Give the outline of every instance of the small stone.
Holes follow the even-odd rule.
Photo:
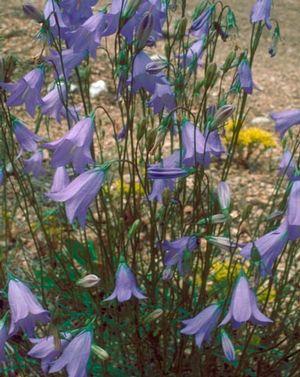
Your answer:
[[[262,117],[257,117],[253,119],[252,118],[251,124],[254,125],[258,125],[271,123],[271,120],[269,118],[261,116]]]
[[[97,97],[97,96],[103,92],[107,92],[107,88],[106,84],[103,80],[99,80],[99,81],[92,83],[90,87],[90,96],[93,98]]]

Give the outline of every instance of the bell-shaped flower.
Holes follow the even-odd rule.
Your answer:
[[[150,100],[148,104],[149,106],[153,108],[154,115],[155,114],[160,113],[165,109],[169,111],[169,112],[175,109],[176,107],[176,103],[174,94],[169,84],[161,84],[157,83],[155,87],[155,91]]]
[[[257,306],[257,302],[256,297],[254,293],[250,287],[248,282],[245,276],[242,273],[238,278],[234,289],[232,294],[230,306],[227,314],[219,326],[225,325],[231,320],[234,328],[238,328],[245,322],[249,321],[256,325],[265,325],[274,322],[260,312]]]
[[[66,108],[66,103],[67,93],[65,85],[62,83],[57,83],[53,89],[42,98],[41,113],[55,119],[59,123],[61,123],[61,117],[69,118],[70,123],[72,123],[77,120],[78,120],[78,116],[74,107],[68,104],[68,108]]]
[[[42,104],[40,92],[44,81],[44,72],[42,68],[35,68],[24,76],[18,81],[15,83],[5,83],[1,82],[0,86],[6,90],[11,94],[7,100],[7,105],[11,107],[20,105],[25,104],[26,110],[31,117],[34,117],[36,107]]]
[[[182,124],[181,132],[182,142],[184,150],[184,154],[183,161],[184,165],[190,167],[200,164],[206,167],[209,165],[210,161],[209,146],[207,140],[197,127],[190,122],[186,121]]]
[[[273,265],[276,259],[282,251],[286,245],[288,240],[287,222],[285,221],[275,230],[267,233],[252,243],[252,241],[244,246],[241,251],[241,255],[247,259],[250,259],[252,255],[252,251],[255,246],[259,254],[260,258],[260,270],[263,277],[267,274],[271,274]]]
[[[51,188],[50,193],[56,193],[61,191],[66,188],[66,187],[70,182],[70,180],[67,172],[64,166],[62,166],[57,168],[54,175],[52,184]]]
[[[68,220],[72,224],[76,218],[77,218],[81,227],[85,227],[87,211],[89,207],[95,198],[104,182],[108,166],[100,166],[83,173],[77,177],[62,190],[56,193],[48,193],[47,196],[51,199],[58,202],[65,202],[66,212]]]
[[[44,7],[44,17],[47,23],[50,32],[48,36],[48,39],[49,43],[52,43],[54,38],[58,37],[66,39],[66,38],[69,28],[64,19],[62,10],[56,1],[51,0],[47,0]]]
[[[288,131],[292,126],[296,125],[300,125],[300,109],[292,109],[290,110],[286,110],[279,112],[274,112],[270,114],[271,118],[275,121],[275,130],[279,133],[281,138],[283,137],[287,130]]]
[[[221,338],[222,348],[225,356],[227,360],[231,362],[235,361],[236,358],[235,351],[234,347],[229,337],[225,331],[226,330],[221,329]]]
[[[87,20],[74,31],[71,32],[69,36],[69,42],[70,46],[75,53],[81,52],[88,51],[91,56],[95,59],[96,57],[96,50],[100,44],[101,38],[101,33],[104,28],[104,12],[97,12],[97,13],[88,18]]]
[[[92,341],[92,331],[84,331],[79,334],[71,340],[69,344],[65,347],[60,357],[52,364],[50,368],[49,373],[55,373],[60,371],[65,367],[69,377],[87,377],[87,366],[91,351]]]
[[[56,358],[61,355],[62,351],[65,349],[69,342],[65,339],[60,339],[59,344],[55,344],[54,336],[49,336],[42,338],[31,338],[30,340],[34,345],[28,353],[27,352],[28,356],[41,360],[41,368],[44,374],[48,374],[50,368]]]
[[[147,297],[142,293],[137,284],[136,277],[128,266],[125,262],[121,261],[119,265],[116,273],[116,277],[115,288],[112,294],[107,298],[103,301],[110,301],[116,298],[120,303],[127,301],[133,296],[139,299],[146,299]]]
[[[52,162],[51,160],[52,167],[56,168],[71,163],[77,173],[83,172],[87,164],[92,163],[93,161],[90,150],[93,137],[94,123],[93,117],[86,117],[78,122],[61,138],[56,141],[44,144],[44,147],[53,151]]]
[[[56,78],[64,78],[64,75],[68,79],[71,75],[74,68],[78,66],[87,55],[87,51],[83,51],[75,53],[73,49],[69,48],[62,51],[61,56],[56,50],[50,50],[50,55],[45,58],[45,61],[49,63],[49,65],[53,68]]]
[[[254,85],[253,82],[251,69],[248,60],[244,57],[240,63],[238,67],[238,78],[241,88],[248,94],[252,94]]]
[[[203,55],[204,49],[204,38],[200,38],[202,39],[193,42],[189,47],[186,53],[180,55],[180,58],[182,66],[187,67],[187,66],[194,67],[201,66],[201,60]]]
[[[67,19],[68,24],[72,25],[73,28],[83,24],[88,18],[92,16],[93,13],[92,8],[99,0],[60,0],[59,4],[63,11],[64,19]]]
[[[287,223],[287,227],[289,240],[293,241],[297,240],[300,236],[300,181],[298,180],[297,180],[293,182],[291,190],[289,196],[287,206],[287,213],[286,217]]]
[[[213,130],[211,131],[205,130],[204,137],[205,135],[207,146],[208,144],[209,152],[218,159],[221,158],[222,154],[226,152],[226,150],[221,141],[220,134],[219,136],[218,130]]]
[[[211,335],[212,331],[216,328],[221,312],[220,306],[216,304],[212,304],[206,308],[197,315],[190,319],[182,321],[185,326],[181,331],[182,334],[191,335],[195,336],[196,345],[201,348],[203,342],[209,342]]]
[[[211,22],[211,16],[215,8],[215,6],[210,6],[210,7],[203,11],[193,22],[189,31],[190,34],[196,37],[201,38],[206,37],[208,33]]]
[[[38,146],[37,143],[43,139],[37,135],[26,127],[25,124],[16,118],[15,118],[12,123],[12,127],[14,135],[15,135],[16,139],[20,146],[20,154],[24,151],[34,152],[36,151]]]
[[[256,0],[256,2],[253,6],[251,13],[251,21],[252,23],[256,23],[261,21],[265,21],[267,28],[270,29],[272,28],[272,25],[270,21],[270,17],[272,2],[272,0]]]
[[[190,253],[197,249],[198,245],[197,236],[185,236],[173,241],[164,241],[160,244],[162,248],[165,252],[164,261],[165,266],[170,267],[177,265],[178,270],[181,275],[184,275],[188,270],[185,265],[185,253]]]
[[[49,312],[42,307],[39,303],[37,299],[28,287],[20,281],[16,279],[10,279],[8,287],[8,300],[10,308],[11,322],[9,332],[9,336],[16,334],[20,328],[30,337],[34,337],[34,330],[37,322],[40,322],[44,324],[50,322],[50,316]]]
[[[279,175],[284,175],[288,176],[291,179],[293,177],[296,167],[296,165],[293,159],[293,157],[290,151],[287,150],[283,153],[282,158],[278,167],[278,171]]]
[[[44,175],[45,175],[46,171],[42,165],[43,161],[43,153],[41,150],[37,150],[29,159],[26,159],[22,162],[24,162],[24,172],[28,174],[32,173],[35,178],[41,177],[39,176]]]

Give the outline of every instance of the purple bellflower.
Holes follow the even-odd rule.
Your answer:
[[[211,21],[211,16],[214,10],[215,6],[210,6],[210,7],[201,13],[193,22],[189,31],[190,34],[196,37],[201,38],[206,37],[208,33]]]
[[[161,244],[162,249],[165,251],[164,263],[167,267],[171,267],[177,265],[178,270],[181,275],[185,275],[187,269],[184,265],[184,256],[186,252],[190,253],[194,251],[198,247],[197,236],[185,236],[173,241],[163,241]]]
[[[64,136],[56,141],[44,144],[44,147],[54,151],[51,162],[53,167],[56,168],[71,163],[77,173],[82,173],[86,165],[93,162],[90,149],[93,137],[94,123],[93,115],[77,122]]]
[[[220,158],[222,154],[226,152],[226,150],[223,145],[221,141],[220,134],[219,136],[218,130],[215,130],[211,131],[205,130],[205,131],[204,135],[206,139],[206,143],[207,143],[209,148],[209,152],[218,159]]]
[[[8,292],[8,299],[10,308],[11,318],[11,322],[9,332],[9,336],[16,334],[20,328],[30,337],[34,337],[34,329],[38,321],[44,324],[50,322],[50,315],[48,311],[44,309],[39,303],[36,298],[28,287],[20,281],[16,279],[12,279],[9,281]]]
[[[55,373],[62,370],[65,366],[69,377],[87,377],[87,365],[90,355],[92,343],[92,331],[84,331],[79,334],[73,339],[70,342],[64,349],[60,357],[52,364],[50,368],[49,373]]]
[[[96,52],[97,48],[100,44],[101,36],[101,32],[103,29],[104,19],[104,15],[102,12],[98,12],[90,17],[76,30],[70,33],[69,40],[70,45],[75,53],[81,52],[88,51],[93,58],[96,59]]]
[[[47,0],[44,9],[44,17],[47,22],[49,28],[51,33],[49,36],[49,43],[51,43],[55,37],[59,36],[64,39],[66,38],[67,33],[69,29],[63,17],[62,10],[56,1],[57,0]]]
[[[72,25],[72,27],[76,27],[84,23],[88,18],[92,16],[93,12],[92,13],[92,8],[99,0],[60,0],[60,6],[63,10],[64,19],[66,19],[68,24]]]
[[[140,300],[141,299],[146,299],[147,297],[142,293],[137,284],[136,278],[132,271],[124,261],[121,261],[118,267],[116,274],[116,281],[115,288],[112,294],[103,301],[110,301],[116,298],[121,303],[129,300],[133,296]]]
[[[287,213],[286,217],[287,221],[288,234],[289,240],[293,241],[297,240],[300,236],[300,181],[298,180],[297,180],[293,182],[291,190],[289,196],[287,206]]]
[[[235,350],[233,345],[229,337],[225,331],[226,330],[221,329],[221,338],[222,348],[225,356],[228,361],[233,362],[234,362],[236,358],[235,354]]]
[[[209,165],[210,161],[209,146],[206,139],[197,127],[190,122],[186,121],[182,124],[181,132],[183,148],[184,148],[184,154],[183,161],[184,165],[190,167],[195,166],[195,164],[200,164],[206,167]]]
[[[66,76],[66,79],[70,77],[74,68],[78,66],[87,55],[87,51],[81,51],[76,53],[70,48],[62,51],[62,57],[63,65],[62,67],[60,54],[54,50],[50,50],[50,56],[45,57],[45,61],[49,63],[54,69],[55,73],[55,77],[58,78]]]
[[[43,153],[41,150],[37,150],[29,159],[25,159],[24,162],[24,172],[28,174],[32,173],[35,178],[37,178],[42,175],[45,175],[46,172],[42,165],[43,161]]]
[[[178,167],[179,168],[171,168],[160,166],[154,165],[150,165],[147,170],[147,174],[149,179],[169,179],[180,178],[185,177],[190,174],[190,170]]]
[[[274,112],[270,114],[271,118],[275,121],[275,130],[279,133],[281,138],[283,137],[287,130],[288,131],[292,126],[296,125],[300,125],[300,109],[292,109],[290,110],[286,110],[279,112]]]
[[[6,90],[11,94],[7,101],[7,105],[11,107],[21,105],[25,103],[26,110],[31,117],[34,117],[36,107],[42,104],[41,96],[40,94],[44,79],[44,72],[42,68],[35,68],[24,76],[19,80],[15,83],[0,83],[0,86]]]
[[[248,282],[245,276],[242,274],[238,277],[231,299],[231,301],[228,313],[223,320],[219,326],[225,325],[230,321],[232,321],[233,327],[236,328],[240,327],[244,323],[249,321],[256,325],[265,325],[274,322],[260,312],[257,306],[257,301],[254,293],[250,287]]]
[[[250,259],[252,254],[253,246],[257,249],[261,259],[260,262],[260,270],[263,277],[267,274],[271,274],[273,265],[277,257],[281,253],[285,246],[288,240],[287,224],[285,220],[277,229],[266,234],[255,241],[253,243],[251,242],[245,245],[241,251],[241,255],[247,259]]]
[[[294,161],[292,155],[290,151],[287,150],[283,153],[282,158],[278,167],[278,174],[283,176],[284,175],[288,176],[291,179],[293,177],[296,167],[296,165]]]
[[[161,84],[157,83],[155,87],[155,91],[150,100],[148,104],[151,108],[152,106],[154,114],[160,113],[165,109],[166,109],[170,112],[176,108],[176,103],[174,94],[169,84]]]
[[[181,321],[185,326],[181,331],[182,334],[191,335],[195,335],[196,344],[200,349],[203,342],[210,342],[211,332],[216,328],[221,312],[219,305],[213,304],[206,308],[193,318],[187,320]]]
[[[65,202],[66,212],[69,222],[72,224],[77,217],[79,223],[82,228],[85,226],[87,211],[89,207],[95,198],[104,182],[108,167],[100,166],[83,173],[77,177],[68,185],[62,190],[56,193],[48,193],[47,196],[51,199],[58,202]]]
[[[250,66],[246,57],[244,57],[240,63],[238,67],[238,78],[241,88],[248,94],[252,94],[253,92],[253,88],[254,84],[253,83],[252,74]]]
[[[72,122],[78,119],[77,113],[75,108],[69,105],[66,111],[66,103],[67,93],[65,85],[62,83],[58,84],[58,82],[53,89],[42,98],[41,113],[53,118],[59,123],[61,123],[61,117],[67,118],[67,112],[68,110],[69,120],[72,124]]]
[[[186,54],[181,54],[180,57],[182,64],[184,67],[192,65],[195,63],[195,67],[197,66],[201,66],[201,60],[203,55],[204,49],[204,40],[203,38],[201,39],[196,41],[191,44],[188,49]]]
[[[251,13],[251,21],[252,23],[256,23],[261,21],[265,21],[267,28],[270,29],[272,28],[272,25],[270,21],[270,17],[272,2],[272,0],[256,0],[256,2],[253,7]]]
[[[28,353],[28,356],[33,357],[31,358],[41,359],[41,366],[42,370],[45,375],[48,373],[51,366],[56,358],[61,355],[62,351],[65,349],[69,342],[65,339],[60,339],[60,347],[56,349],[56,347],[53,335],[48,337],[40,338],[41,339],[35,338],[31,338],[30,340],[34,345]]]
[[[51,188],[50,193],[56,193],[61,191],[66,188],[66,187],[70,182],[69,177],[66,170],[64,166],[61,166],[56,169],[53,179],[53,182]]]
[[[20,153],[21,155],[23,151],[35,152],[36,151],[38,146],[37,143],[43,139],[37,135],[26,127],[21,121],[16,118],[15,118],[12,123],[12,129],[17,141],[20,146]]]
[[[6,361],[5,352],[5,344],[8,339],[8,331],[6,326],[5,323],[6,318],[4,317],[0,322],[0,362],[4,362]]]

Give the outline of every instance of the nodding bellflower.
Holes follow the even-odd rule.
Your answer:
[[[66,38],[69,28],[64,19],[63,15],[62,10],[56,1],[57,0],[47,0],[44,9],[44,17],[47,22],[48,27],[50,32],[49,36],[48,41],[51,45],[53,38],[60,36],[60,38],[66,39]]]
[[[107,166],[100,166],[83,173],[77,177],[62,190],[56,193],[48,193],[47,196],[51,199],[58,202],[65,202],[66,212],[68,220],[72,224],[77,217],[79,223],[82,228],[85,227],[87,211],[89,207],[95,198],[103,184],[106,176]]]
[[[44,374],[48,374],[50,368],[53,363],[57,357],[61,355],[62,351],[65,349],[69,342],[65,339],[60,339],[60,344],[58,348],[56,346],[54,336],[49,336],[42,338],[31,338],[30,340],[34,345],[28,353],[27,352],[28,356],[41,360],[41,368]]]
[[[254,87],[252,75],[251,68],[248,61],[246,57],[244,57],[240,63],[238,67],[238,79],[241,87],[244,91],[244,92],[248,94],[252,94],[253,92],[253,87]]]
[[[183,168],[177,167],[179,168],[171,168],[160,166],[154,165],[152,165],[148,167],[147,171],[147,175],[149,179],[154,179],[152,180],[159,179],[169,179],[180,178],[188,176],[190,174],[191,170]]]
[[[91,145],[93,137],[94,125],[94,116],[89,116],[79,121],[61,138],[56,141],[44,144],[44,147],[53,151],[52,162],[51,160],[52,167],[56,168],[71,163],[77,173],[82,173],[87,165],[93,162],[91,154]]]
[[[72,48],[62,50],[61,56],[57,51],[51,49],[49,56],[45,57],[45,61],[48,62],[51,67],[54,68],[55,78],[64,78],[64,75],[68,79],[71,75],[74,68],[78,66],[87,55],[87,51],[74,52]],[[62,58],[62,63],[61,61]]]
[[[161,242],[160,246],[165,252],[164,261],[165,267],[171,267],[177,265],[178,270],[180,275],[184,275],[188,272],[186,267],[184,264],[184,254],[193,252],[198,246],[197,236],[185,236],[173,241],[165,241]]]
[[[137,284],[136,278],[132,271],[124,261],[121,261],[118,267],[116,274],[116,279],[115,288],[112,294],[103,301],[110,301],[116,298],[120,303],[127,301],[133,296],[140,300],[141,299],[146,299],[147,297],[142,293]]]
[[[277,229],[266,234],[259,238],[255,241],[247,244],[243,247],[241,251],[241,255],[247,259],[251,258],[253,247],[257,249],[260,256],[260,267],[261,275],[264,276],[268,274],[271,274],[273,265],[276,259],[284,248],[288,241],[288,234],[287,223],[285,220]]]
[[[221,339],[222,347],[224,354],[228,361],[232,362],[235,361],[236,358],[235,351],[234,347],[229,337],[225,331],[226,330],[221,329]]]
[[[22,162],[24,162],[24,172],[28,174],[32,173],[34,177],[37,178],[41,176],[46,174],[46,170],[44,168],[42,164],[43,162],[43,152],[40,150],[36,150],[36,152],[28,159],[26,159]]]
[[[274,112],[270,114],[270,116],[275,122],[275,130],[279,133],[281,138],[283,138],[284,134],[293,126],[298,125],[300,125],[300,109],[293,109],[289,110],[285,110],[280,112]]]
[[[16,106],[22,105],[24,102],[26,110],[31,117],[34,117],[36,107],[42,105],[41,94],[40,94],[44,80],[44,72],[42,68],[39,67],[34,69],[25,75],[19,80],[15,83],[5,83],[1,82],[0,86],[6,90],[11,94],[7,100],[7,105],[11,107]]]
[[[157,83],[155,87],[155,91],[151,98],[149,102],[149,106],[153,108],[154,115],[155,114],[160,113],[165,109],[166,109],[170,112],[176,108],[176,103],[174,94],[169,84],[161,84]]]
[[[34,337],[34,330],[38,321],[44,324],[48,323],[50,320],[50,316],[49,312],[42,307],[39,303],[37,299],[26,285],[20,281],[16,279],[10,279],[8,287],[8,299],[10,308],[11,318],[11,322],[9,332],[9,336],[16,334],[20,328],[30,337]]]
[[[56,83],[53,89],[42,98],[41,113],[55,119],[59,123],[61,123],[61,117],[68,118],[71,124],[78,119],[77,113],[74,107],[68,105],[68,107],[66,110],[66,104],[67,92],[66,87],[64,83]]]
[[[245,276],[242,273],[237,279],[235,287],[232,294],[230,306],[227,314],[219,326],[225,325],[231,320],[234,328],[238,328],[244,323],[248,321],[256,325],[266,325],[274,322],[260,312],[257,306],[257,300],[254,293],[250,287],[248,282]]]
[[[51,188],[50,193],[56,193],[62,191],[70,182],[68,174],[64,166],[62,166],[57,168],[54,175],[52,184]]]
[[[182,66],[185,67],[189,66],[194,67],[201,66],[201,62],[204,50],[204,40],[203,38],[201,39],[193,42],[189,47],[186,53],[180,55],[180,58]]]
[[[270,29],[272,28],[272,25],[270,21],[270,17],[272,2],[272,0],[256,0],[256,2],[253,6],[251,13],[251,21],[252,23],[256,23],[261,21],[265,21],[267,28]]]
[[[24,123],[19,120],[20,119],[15,118],[12,123],[12,129],[18,143],[20,147],[20,154],[24,153],[23,152],[23,151],[34,152],[36,151],[38,147],[37,143],[41,141],[43,139],[37,135],[26,127]]]
[[[287,212],[286,216],[287,224],[288,236],[289,240],[293,241],[297,240],[300,236],[300,181],[298,180],[297,180],[292,183],[292,187],[289,196],[287,206]]]
[[[98,0],[60,0],[59,4],[63,11],[64,18],[68,24],[72,26],[73,28],[83,24],[93,14],[92,7],[97,4]]]
[[[210,26],[211,20],[211,16],[215,8],[215,6],[211,6],[208,8],[199,15],[193,22],[189,31],[190,34],[194,36],[199,38],[203,38],[207,36]]]
[[[87,377],[87,366],[91,351],[92,341],[92,331],[83,331],[71,340],[69,344],[65,347],[60,357],[52,364],[50,368],[49,373],[55,373],[60,371],[64,368],[66,368],[69,377]]]
[[[181,321],[185,326],[181,331],[182,334],[191,335],[195,335],[196,344],[200,349],[203,342],[210,342],[211,332],[216,328],[221,312],[221,310],[218,304],[212,304],[206,308],[193,318],[187,320]]]

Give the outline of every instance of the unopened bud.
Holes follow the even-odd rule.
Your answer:
[[[211,128],[215,128],[221,125],[233,114],[234,110],[234,106],[232,105],[225,105],[221,107],[216,111],[211,127]]]
[[[239,244],[235,242],[230,240],[229,238],[223,237],[211,236],[207,236],[206,239],[209,243],[220,248],[221,250],[226,251],[231,251],[235,249],[240,247],[240,245]]]
[[[125,22],[131,18],[135,13],[140,5],[141,1],[142,0],[129,0],[126,5],[123,13],[122,17]]]
[[[33,5],[29,3],[27,3],[23,5],[23,11],[26,16],[31,19],[37,22],[38,23],[43,23],[44,19],[42,12],[41,12]]]
[[[153,15],[151,12],[146,12],[139,25],[137,31],[136,35],[137,43],[137,47],[138,49],[142,49],[144,48],[150,35],[152,31],[153,27],[154,20]]]
[[[147,73],[155,75],[159,73],[168,66],[168,63],[166,61],[162,60],[155,60],[147,64],[145,68]]]
[[[157,319],[163,315],[163,310],[159,308],[157,309],[156,309],[148,315],[146,317],[144,320],[145,323],[148,323],[153,321]]]
[[[202,226],[208,224],[218,224],[226,222],[228,218],[227,217],[226,215],[222,214],[218,214],[214,215],[210,216],[212,217],[207,217],[202,219],[197,222],[197,224],[202,225]]]
[[[188,18],[184,17],[179,21],[177,31],[177,36],[180,38],[178,39],[182,39],[185,35],[187,24],[187,19]]]
[[[97,345],[93,344],[91,348],[93,353],[101,360],[107,360],[109,358],[109,354],[102,348]]]
[[[150,130],[147,134],[146,141],[146,145],[147,151],[150,151],[154,146],[156,138],[157,133],[156,129],[154,129]]]
[[[141,221],[142,220],[139,219],[135,220],[133,224],[131,226],[128,232],[128,239],[131,239],[135,234],[139,227],[140,227]]]
[[[223,181],[221,181],[218,185],[217,189],[217,193],[220,207],[221,207],[222,211],[226,211],[227,212],[230,206],[231,197],[230,188],[227,182]]]
[[[216,63],[210,63],[208,67],[206,72],[205,79],[205,87],[208,88],[212,86],[213,86],[217,77],[217,67]]]
[[[230,69],[233,63],[236,58],[236,53],[235,51],[231,51],[226,58],[224,63],[222,67],[223,71],[226,72]]]
[[[86,288],[88,288],[92,287],[96,285],[100,282],[100,278],[96,275],[92,274],[89,274],[84,277],[80,279],[76,282],[76,285]]]

